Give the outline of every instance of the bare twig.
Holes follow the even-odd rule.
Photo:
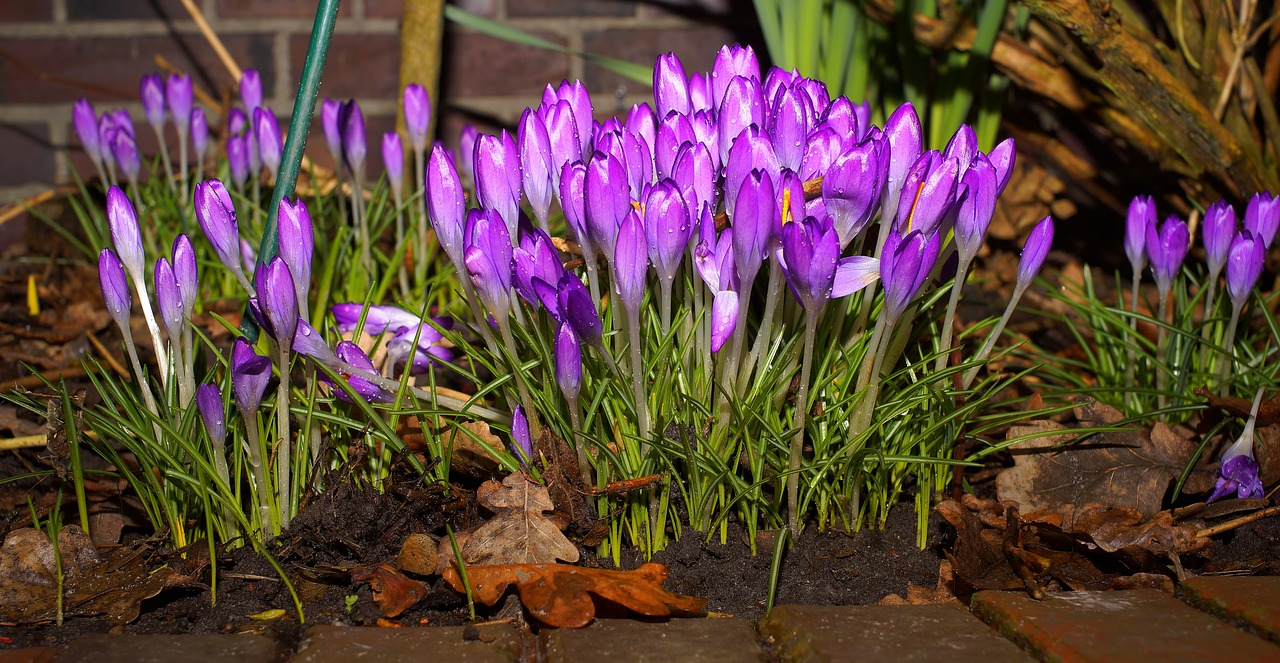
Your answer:
[[[233,80],[238,81],[242,78],[243,71],[232,57],[220,39],[205,20],[201,11],[195,4],[193,0],[181,0],[183,5],[202,34],[218,56],[223,65],[231,75]]]
[[[1210,527],[1197,531],[1197,537],[1211,537],[1261,519],[1270,516],[1280,514],[1280,506],[1272,506],[1238,518]]]

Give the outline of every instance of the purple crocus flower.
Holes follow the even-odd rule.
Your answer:
[[[801,76],[796,79],[792,86],[802,93],[810,108],[810,118],[815,119],[823,116],[827,111],[831,103],[830,96],[826,84],[822,81]]]
[[[475,163],[475,148],[479,135],[478,129],[473,125],[465,124],[460,131],[458,151],[459,161],[458,166],[462,175],[466,176],[474,184],[476,180]]]
[[[519,201],[521,196],[520,153],[510,134],[503,130],[500,136],[482,135],[477,138],[474,154],[476,195],[479,205],[496,211],[506,225],[509,237],[515,237],[518,224]]]
[[[896,214],[901,205],[900,201],[905,180],[908,173],[916,162],[923,149],[922,129],[919,118],[912,104],[906,103],[897,108],[885,122],[884,133],[888,141],[889,166],[882,209],[889,213]]]
[[[1257,416],[1264,391],[1259,389],[1252,406],[1251,414],[1240,437],[1222,453],[1219,475],[1212,493],[1205,502],[1212,502],[1234,494],[1238,499],[1258,498],[1263,497],[1265,492],[1259,473],[1259,466],[1254,456],[1255,426]]]
[[[576,401],[580,393],[582,382],[582,365],[580,341],[570,322],[566,321],[560,323],[557,332],[554,355],[556,381],[564,397],[572,403]]]
[[[278,248],[279,256],[287,266],[292,277],[297,305],[297,312],[304,319],[308,319],[307,304],[312,267],[314,244],[314,236],[311,218],[304,202],[299,197],[292,203],[286,198],[281,200],[278,212]]]
[[[233,107],[228,111],[227,118],[227,129],[228,135],[235,136],[240,136],[245,135],[248,125],[248,121],[244,112],[240,108]]]
[[[961,265],[967,266],[978,253],[994,213],[998,191],[995,169],[986,156],[978,153],[963,177],[965,196],[960,202],[955,222],[955,239]]]
[[[175,73],[169,75],[166,82],[166,98],[170,114],[180,134],[186,130],[193,104],[193,90],[190,75]]]
[[[987,156],[996,172],[997,188],[997,195],[1002,194],[1011,178],[1016,157],[1016,146],[1013,138],[1008,138],[996,145]]]
[[[1156,211],[1153,199],[1149,196],[1137,196],[1131,201],[1126,218],[1125,250],[1133,269],[1135,282],[1139,279],[1142,271],[1147,263],[1147,250],[1146,245],[1149,229],[1154,229],[1156,222]]]
[[[819,126],[825,126],[831,128],[841,136],[852,136],[859,140],[863,139],[861,135],[867,127],[860,127],[858,119],[854,112],[854,106],[848,98],[841,96],[831,103],[824,118]]]
[[[403,107],[406,129],[411,144],[416,153],[423,153],[426,148],[428,127],[430,121],[431,107],[429,98],[424,86],[413,83],[406,86],[403,95]]]
[[[617,231],[615,250],[612,259],[615,289],[623,305],[630,314],[634,315],[639,309],[643,299],[645,288],[645,278],[648,266],[648,250],[643,224],[636,209],[631,209],[626,215]]]
[[[343,164],[342,147],[342,133],[340,125],[341,103],[334,99],[327,98],[322,102],[321,113],[321,124],[328,149],[333,159],[336,169],[341,169]]]
[[[462,185],[452,161],[443,147],[434,146],[427,167],[425,196],[428,214],[441,246],[456,266],[462,266],[465,256],[465,206]]]
[[[175,342],[180,336],[184,314],[181,290],[178,286],[171,264],[167,258],[162,257],[156,261],[154,268],[154,281],[157,307],[160,319],[171,342]]]
[[[244,136],[234,135],[228,137],[226,147],[228,162],[232,183],[238,190],[243,189],[249,177],[250,171],[249,147]]]
[[[95,165],[99,169],[102,164],[102,157],[97,117],[92,102],[82,97],[75,104],[73,108],[73,123],[83,148]]]
[[[1256,192],[1247,205],[1244,220],[1244,227],[1252,232],[1265,248],[1269,250],[1280,226],[1280,197],[1273,197],[1271,192]]]
[[[544,305],[550,310],[558,307],[554,293],[547,293],[548,298],[544,300],[537,291],[534,285],[534,279],[539,279],[548,284],[557,283],[564,270],[560,257],[547,233],[538,228],[521,235],[518,246],[513,251],[515,288],[520,297],[534,307]]]
[[[690,112],[690,98],[687,77],[683,66],[679,59],[672,51],[658,56],[653,71],[653,84],[655,107],[659,116],[665,117],[671,110],[686,115]]]
[[[843,154],[847,142],[841,137],[849,135],[836,130],[832,125],[822,124],[815,128],[807,138],[805,153],[797,171],[802,180],[807,181],[827,174],[832,163]]]
[[[933,268],[940,248],[940,239],[938,233],[927,237],[919,230],[912,230],[904,236],[896,228],[889,232],[880,257],[880,274],[884,289],[884,309],[887,319],[896,321],[906,309],[919,291]]]
[[[255,133],[261,163],[266,167],[272,178],[276,177],[279,169],[283,147],[283,143],[277,119],[273,111],[265,106],[253,110]]]
[[[1242,310],[1262,273],[1266,252],[1263,242],[1247,229],[1236,235],[1229,250],[1226,265],[1226,274],[1227,288],[1236,311]]]
[[[585,343],[603,353],[603,328],[596,305],[589,292],[578,275],[566,270],[561,276],[556,288],[559,312],[563,321],[571,325],[577,336]]]
[[[511,437],[511,443],[512,451],[522,466],[527,467],[533,456],[533,450],[528,421],[522,406],[518,405],[514,409],[512,414]]]
[[[1046,216],[1033,229],[1027,239],[1021,254],[1015,287],[1019,293],[1029,285],[1040,270],[1052,246],[1054,235],[1054,224],[1051,216]]]
[[[175,282],[179,290],[183,310],[188,316],[194,313],[198,291],[198,268],[194,248],[188,236],[184,234],[179,234],[173,243],[171,257]]]
[[[369,403],[386,403],[394,400],[394,394],[385,388],[350,370],[341,371],[354,391]],[[351,341],[341,341],[335,347],[335,353],[340,361],[351,367],[373,375],[379,375],[370,359],[360,347]],[[335,390],[336,397],[350,403],[350,399],[343,390]]]
[[[736,76],[729,82],[718,110],[717,123],[718,144],[722,162],[727,161],[730,148],[739,135],[751,125],[763,128],[765,124],[765,104],[758,80]]]
[[[465,263],[477,293],[490,314],[498,321],[500,326],[504,324],[510,307],[510,292],[512,279],[512,248],[506,225],[494,210],[474,209],[468,213],[467,231],[470,241],[465,253]]]
[[[112,115],[115,128],[119,131],[125,132],[131,137],[136,139],[136,132],[130,114],[126,108],[118,108],[108,112]]]
[[[215,447],[221,447],[225,442],[227,430],[224,412],[224,404],[222,392],[217,385],[206,383],[197,387],[195,400],[205,429]]]
[[[710,207],[704,207],[701,222],[706,237],[695,247],[694,262],[700,276],[712,291],[714,296],[711,314],[711,351],[716,353],[732,335],[736,327],[739,303],[737,290],[739,286],[733,262],[733,228],[727,229],[716,239],[714,233],[714,222],[710,221]]]
[[[120,166],[129,181],[137,183],[141,168],[141,162],[134,136],[130,133],[119,129],[114,134],[110,144],[114,162]]]
[[[653,154],[656,136],[656,120],[654,112],[647,103],[642,102],[632,106],[626,118],[625,129],[644,141],[651,155]]]
[[[291,342],[297,327],[298,317],[298,301],[293,277],[288,266],[281,257],[277,256],[266,265],[257,270],[254,279],[260,307],[269,330],[280,344]]]
[[[400,200],[403,194],[404,176],[404,155],[400,136],[395,132],[385,132],[381,144],[381,150],[384,168],[388,178],[395,199]]]
[[[197,107],[192,110],[189,117],[189,132],[196,157],[197,164],[203,164],[208,150],[209,132],[207,117],[203,109]]]
[[[694,113],[702,111],[713,111],[715,107],[709,81],[708,76],[701,72],[696,72],[690,75],[688,87],[690,100],[690,110]]]
[[[1219,201],[1206,208],[1202,228],[1202,238],[1205,249],[1210,281],[1216,281],[1225,265],[1232,241],[1237,231],[1237,219],[1235,209],[1226,201]]]
[[[111,113],[107,112],[102,115],[98,121],[98,145],[99,157],[109,168],[114,168],[115,163],[114,154],[111,146],[116,130],[115,121]],[[114,177],[114,170],[112,174]]]
[[[558,179],[553,172],[554,159],[550,137],[543,119],[530,109],[526,109],[521,118],[518,130],[518,150],[523,189],[533,211],[539,227],[546,231],[550,205]]]
[[[195,214],[202,230],[222,263],[234,272],[240,271],[239,237],[236,213],[228,192],[219,180],[211,179],[197,184],[194,196]]]
[[[958,176],[962,178],[978,151],[976,131],[969,124],[961,124],[949,141],[942,153],[944,157],[957,159],[958,164]]]
[[[591,241],[586,214],[585,199],[587,166],[579,160],[565,166],[561,173],[558,190],[561,203],[567,226],[574,240],[578,242],[583,251],[594,259],[594,247]]]
[[[342,371],[343,367],[340,361],[328,345],[321,334],[304,320],[299,319],[291,345],[291,350],[301,355],[308,357],[325,366],[335,371]]]
[[[148,74],[141,78],[140,90],[143,109],[148,122],[157,133],[162,132],[166,116],[164,84],[162,77],[158,74]]]
[[[838,157],[825,172],[822,185],[822,200],[827,210],[833,217],[842,250],[860,234],[869,222],[877,208],[885,186],[882,163],[885,151],[883,141],[868,140],[851,148]]]
[[[577,125],[569,101],[559,100],[546,108],[543,118],[551,150],[551,168],[550,175],[554,178],[560,177],[566,165],[581,160],[581,145],[577,132]]]
[[[574,118],[577,123],[577,132],[580,143],[580,158],[586,159],[591,154],[590,143],[594,113],[589,94],[584,84],[580,80],[576,80],[572,83],[563,81],[556,92],[556,98],[567,101],[572,109]]]
[[[347,167],[357,180],[363,177],[364,167],[367,154],[367,147],[365,123],[363,114],[357,101],[353,100],[346,101],[342,104],[339,116],[342,139],[342,151]]]
[[[792,292],[805,310],[812,313],[819,311],[829,299],[843,297],[870,284],[878,278],[879,260],[866,256],[854,256],[840,260],[839,238],[830,217],[820,221],[811,216],[802,220],[786,224],[783,228],[781,240],[784,272]]]
[[[383,305],[375,305],[366,307],[360,303],[353,302],[336,304],[331,307],[338,331],[343,334],[354,333],[362,314],[365,318],[363,330],[368,334],[377,335],[387,331],[395,333],[421,323],[418,316],[397,306]]]
[[[128,329],[132,300],[123,266],[120,260],[112,250],[108,248],[101,251],[99,261],[99,275],[102,292],[107,309],[113,320],[123,331]]]
[[[585,181],[585,215],[590,236],[595,246],[604,251],[608,260],[612,263],[616,235],[621,222],[631,208],[627,175],[624,167],[616,158],[596,150],[587,166]]]
[[[938,151],[929,151],[919,156],[904,179],[894,224],[901,234],[920,229],[926,236],[936,232],[956,201],[957,189],[958,163],[956,159],[943,157]]]
[[[253,417],[258,410],[264,393],[272,375],[271,362],[267,357],[258,355],[244,339],[240,338],[235,341],[230,362],[231,384],[233,396],[238,409],[244,418]]]
[[[738,203],[730,219],[733,225],[733,252],[737,274],[744,287],[748,291],[765,257],[779,212],[774,182],[770,175],[754,169],[742,183],[737,195]]]
[[[1189,248],[1190,238],[1186,223],[1174,215],[1169,215],[1158,232],[1154,224],[1147,227],[1146,248],[1152,272],[1162,299],[1168,296],[1175,278],[1179,272]]]
[[[794,87],[782,87],[773,101],[772,113],[769,119],[769,129],[780,166],[794,171],[799,169],[805,152],[807,136],[811,128],[813,112],[808,99],[801,91]]]
[[[628,180],[630,196],[633,200],[639,200],[643,198],[644,188],[654,183],[653,176],[654,162],[650,148],[642,138],[625,130],[621,133],[622,139],[621,143],[628,175]]]
[[[670,178],[661,181],[651,189],[643,207],[644,212],[643,221],[649,256],[661,281],[668,283],[672,282],[693,232],[689,209],[676,184]]]
[[[124,267],[135,281],[139,281],[143,273],[145,256],[136,213],[126,194],[118,186],[111,186],[107,196],[107,215],[113,244]]]
[[[678,155],[670,177],[677,185],[688,209],[688,217],[691,223],[698,218],[698,214],[705,202],[714,208],[718,204],[717,191],[715,185],[717,175],[710,152],[705,144],[686,143]]]
[[[751,170],[759,170],[768,176],[772,182],[776,183],[780,176],[780,167],[768,134],[759,127],[752,125],[739,134],[728,154],[725,169],[724,189],[725,193],[725,208],[730,219],[734,218],[738,193]]]
[[[453,352],[442,344],[444,337],[435,327],[428,323],[418,323],[411,326],[402,328],[391,336],[387,344],[387,366],[394,367],[407,364],[411,374],[420,374],[428,371],[438,362],[452,361],[454,357]],[[434,322],[445,329],[451,329],[453,322],[452,318],[433,318]]]
[[[761,80],[759,63],[753,49],[749,46],[745,47],[736,44],[724,46],[720,49],[714,62],[710,80],[713,108],[720,109],[732,79],[739,76],[749,79]]]
[[[259,73],[253,69],[247,69],[243,71],[239,86],[242,104],[250,114],[262,105],[263,101],[263,89],[261,79]]]
[[[689,117],[673,112],[666,115],[656,130],[653,155],[655,163],[655,168],[658,178],[670,177],[677,156],[681,148],[686,144],[694,144],[698,142],[691,123]]]

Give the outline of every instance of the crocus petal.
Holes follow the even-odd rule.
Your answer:
[[[147,121],[159,133],[166,117],[164,87],[162,78],[158,73],[142,76],[140,88],[142,104]]]
[[[298,317],[298,302],[293,278],[287,265],[281,257],[277,256],[255,274],[255,285],[262,310],[279,343],[291,342],[297,325]]]
[[[765,123],[764,111],[765,105],[758,79],[753,79],[735,76],[730,82],[720,103],[717,119],[718,142],[722,162],[728,159],[729,150],[738,135],[748,127],[752,125],[763,128]]]
[[[282,155],[283,143],[277,119],[271,108],[261,107],[253,111],[255,134],[258,146],[260,160],[273,177],[278,173]]]
[[[884,131],[889,144],[889,163],[883,208],[890,213],[896,213],[900,206],[900,199],[906,176],[921,153],[923,148],[922,129],[919,118],[912,104],[906,103],[896,109],[885,122]]]
[[[769,121],[769,128],[780,166],[798,171],[805,152],[806,138],[810,129],[812,111],[808,100],[804,93],[794,87],[785,87],[780,90],[778,98],[773,101],[773,111]]]
[[[973,160],[963,179],[965,196],[960,203],[955,223],[955,234],[958,253],[962,262],[969,262],[976,256],[982,244],[988,227],[994,214],[998,188],[995,170],[987,158],[980,154]]]
[[[559,308],[567,322],[572,325],[575,332],[586,344],[603,351],[602,341],[603,335],[602,323],[595,303],[586,287],[577,275],[567,271],[561,276],[558,284],[559,298]]]
[[[553,160],[551,144],[546,125],[538,115],[530,109],[526,109],[521,118],[518,131],[518,147],[524,193],[530,204],[540,227],[546,230],[550,204],[557,181],[553,178],[552,167]]]
[[[1242,309],[1262,273],[1265,260],[1266,251],[1263,242],[1246,229],[1237,234],[1228,253],[1226,268],[1227,288],[1232,298],[1234,307],[1238,310]]]
[[[337,168],[341,168],[343,160],[342,151],[342,138],[341,129],[339,124],[341,107],[341,103],[336,100],[327,98],[322,102],[321,117],[321,124],[328,148]]]
[[[403,95],[403,106],[406,129],[415,152],[420,154],[425,151],[431,108],[427,92],[424,87],[418,84],[410,84],[405,87]]]
[[[123,329],[127,329],[132,301],[124,269],[119,259],[110,248],[101,250],[99,261],[99,274],[102,293],[109,313],[114,321]]]
[[[615,288],[624,306],[632,312],[638,311],[644,295],[645,285],[645,277],[648,265],[648,253],[644,228],[638,213],[633,209],[627,214],[618,230],[613,260]]]
[[[113,244],[124,267],[135,280],[140,279],[144,269],[144,252],[136,213],[126,194],[118,187],[112,185],[107,194],[107,213]]]
[[[683,66],[678,57],[672,52],[658,56],[653,72],[653,84],[655,107],[660,116],[665,116],[669,112],[673,111],[683,114],[688,114],[690,109],[690,102],[687,77]]]
[[[248,417],[257,412],[263,395],[271,378],[271,362],[267,357],[259,355],[243,338],[235,340],[230,365],[232,391],[237,407],[243,416]]]
[[[432,150],[427,169],[425,194],[429,218],[442,248],[455,265],[461,265],[464,255],[465,207],[462,185],[452,161],[443,147],[437,146]]]
[[[299,313],[303,318],[307,318],[307,303],[310,284],[314,246],[314,236],[311,219],[305,204],[300,197],[291,203],[287,198],[282,199],[278,211],[278,253],[288,267],[293,278]]]
[[[1016,158],[1016,146],[1013,138],[1007,138],[990,151],[988,158],[995,170],[997,182],[997,195],[1003,193],[1011,177]]]
[[[828,213],[832,215],[841,246],[846,247],[859,235],[869,222],[880,200],[886,182],[880,176],[883,171],[880,163],[883,153],[882,143],[878,141],[866,141],[847,150],[835,160],[825,174],[822,185],[822,199]]]
[[[555,348],[555,371],[557,383],[566,399],[572,402],[578,398],[582,384],[582,366],[580,342],[573,326],[566,321],[560,324],[557,333]]]
[[[831,298],[840,298],[858,291],[870,285],[880,278],[880,267],[878,259],[868,256],[852,256],[839,261],[836,268],[831,293]]]
[[[84,150],[95,164],[100,164],[102,159],[100,143],[100,134],[98,128],[98,120],[92,103],[84,98],[80,98],[73,107],[73,123],[82,146]]]
[[[720,290],[715,293],[713,301],[711,315],[711,349],[713,353],[717,352],[732,335],[735,329],[738,315],[739,299],[737,293],[731,290]]]
[[[1052,217],[1047,216],[1037,224],[1029,235],[1022,252],[1018,270],[1017,287],[1026,287],[1040,270],[1052,246],[1054,234],[1054,226]]]
[[[175,281],[180,293],[183,310],[189,314],[193,312],[195,308],[198,288],[198,272],[197,261],[194,248],[188,236],[184,234],[179,234],[173,243],[171,255]]]
[[[651,189],[644,206],[644,226],[650,258],[661,280],[669,281],[673,279],[693,231],[688,207],[673,180],[664,180]]]
[[[1208,207],[1205,213],[1202,226],[1202,235],[1210,279],[1216,279],[1222,271],[1233,239],[1237,231],[1237,219],[1235,210],[1227,201],[1219,201]]]
[[[1146,250],[1158,289],[1162,296],[1167,295],[1182,265],[1189,247],[1189,230],[1185,222],[1171,214],[1166,220],[1159,230],[1153,225],[1147,227]]]
[[[629,188],[626,171],[618,160],[604,152],[596,151],[587,167],[585,185],[585,215],[590,235],[595,245],[606,252],[606,257],[611,261],[619,225],[630,209]]]
[[[216,385],[206,383],[199,386],[196,391],[195,400],[206,431],[211,441],[216,445],[221,445],[225,442],[227,430],[224,412],[224,403],[221,390]]]
[[[394,132],[384,132],[381,147],[384,168],[395,198],[399,199],[403,193],[404,177],[404,155],[402,143],[398,134]]]
[[[1137,196],[1130,203],[1126,219],[1125,250],[1135,273],[1140,273],[1146,265],[1147,260],[1146,245],[1148,228],[1156,226],[1156,211],[1153,199],[1149,196]]]
[[[1280,197],[1276,197],[1266,191],[1254,194],[1247,205],[1244,220],[1244,226],[1269,250],[1280,226]]]

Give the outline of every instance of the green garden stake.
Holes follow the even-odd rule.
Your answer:
[[[262,240],[258,251],[257,266],[262,267],[277,255],[277,219],[279,203],[288,195],[293,193],[306,144],[324,67],[341,0],[319,0],[316,15],[289,127],[282,160],[270,203]],[[240,330],[250,342],[257,341],[258,327],[247,310]]]

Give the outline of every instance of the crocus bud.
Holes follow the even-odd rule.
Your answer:
[[[267,169],[273,178],[278,174],[283,148],[283,144],[277,119],[273,111],[265,106],[253,110],[255,133],[261,162]]]
[[[513,255],[511,243],[505,224],[495,211],[486,209],[474,209],[469,212],[467,225],[471,241],[465,253],[465,263],[478,295],[488,310],[500,323],[505,320],[510,306],[509,292],[511,288]]]
[[[287,265],[293,281],[299,316],[308,320],[307,304],[312,267],[314,244],[314,237],[311,218],[305,204],[300,197],[292,203],[286,198],[281,200],[278,212],[278,247],[279,255]]]
[[[518,226],[518,211],[521,192],[519,151],[509,134],[503,129],[501,136],[482,135],[476,140],[474,161],[476,169],[476,196],[481,206],[495,210],[507,225],[508,235],[514,237]]]
[[[567,401],[574,402],[578,398],[582,384],[581,348],[578,337],[574,330],[572,325],[565,321],[560,324],[557,333],[555,348],[555,371],[557,384]]]
[[[694,144],[698,142],[689,118],[679,113],[668,113],[656,130],[653,155],[655,162],[655,168],[659,179],[670,177],[677,157],[681,148],[686,144]]]
[[[589,94],[584,84],[580,80],[576,80],[572,83],[563,81],[556,92],[557,98],[568,101],[573,111],[574,118],[577,123],[577,131],[580,143],[580,157],[586,159],[590,154],[590,140],[592,135],[593,109]]]
[[[123,108],[119,108],[109,111],[113,118],[114,124],[117,130],[127,133],[132,138],[136,138],[136,134],[131,117],[127,109]]]
[[[256,109],[262,106],[263,99],[263,92],[261,79],[258,72],[253,69],[247,69],[243,71],[239,85],[242,104],[250,115]]]
[[[125,193],[118,186],[111,186],[107,196],[107,214],[113,244],[125,268],[135,281],[140,280],[144,269],[144,251],[135,209]]]
[[[1273,197],[1270,192],[1257,192],[1250,200],[1246,208],[1244,223],[1245,228],[1250,230],[1266,249],[1270,248],[1280,226],[1280,197]]]
[[[172,265],[175,281],[181,296],[182,308],[186,315],[193,315],[198,291],[198,270],[195,252],[192,244],[188,236],[180,233],[175,239],[172,248]]]
[[[154,273],[155,294],[160,320],[171,342],[176,340],[179,336],[181,331],[183,318],[182,295],[175,278],[173,270],[168,259],[162,257],[155,262]]]
[[[128,181],[137,182],[141,168],[141,161],[139,156],[135,139],[130,133],[119,129],[114,135],[111,144],[111,149],[115,163],[119,165],[125,174]]]
[[[992,149],[988,155],[988,159],[995,170],[997,183],[997,196],[1003,193],[1011,177],[1016,158],[1016,146],[1013,138],[1007,138]]]
[[[1218,201],[1208,207],[1205,213],[1202,226],[1202,238],[1205,249],[1210,281],[1216,280],[1224,267],[1232,241],[1237,231],[1237,217],[1234,209],[1227,201]]]
[[[885,193],[882,209],[888,214],[896,214],[901,205],[900,200],[906,176],[916,162],[923,149],[922,129],[919,118],[912,104],[906,103],[897,108],[885,122],[884,130],[889,146],[888,152],[889,164]]]
[[[718,143],[722,162],[728,160],[729,150],[740,133],[750,126],[755,125],[763,129],[765,125],[765,104],[758,80],[738,76],[729,82],[720,105],[717,120]]]
[[[683,65],[674,53],[669,52],[658,56],[653,72],[653,84],[655,107],[659,115],[663,117],[672,111],[687,115],[690,111],[690,103],[687,77]]]
[[[760,126],[752,125],[738,135],[729,153],[725,168],[724,190],[725,194],[725,208],[730,218],[734,217],[738,193],[751,170],[759,170],[776,183],[780,177],[780,168],[769,136]]]
[[[863,230],[869,222],[881,198],[885,185],[881,161],[884,157],[883,141],[869,140],[853,147],[837,158],[823,177],[822,190],[822,200],[827,210],[832,216],[842,249],[848,246]]]
[[[186,131],[193,104],[193,92],[191,80],[189,75],[175,73],[168,76],[166,84],[166,97],[170,113],[180,135]]]
[[[651,155],[653,154],[656,134],[656,121],[654,113],[647,103],[639,103],[632,106],[626,118],[625,127],[627,131],[634,134],[643,140],[648,148]]]
[[[97,117],[93,105],[86,98],[82,98],[75,103],[73,110],[73,122],[83,148],[95,165],[100,167],[102,159]]]
[[[940,240],[937,234],[927,237],[918,230],[912,230],[903,237],[896,228],[889,232],[880,257],[880,275],[884,290],[884,314],[891,320],[897,320],[921,288],[935,264],[940,247]]]
[[[742,183],[737,196],[738,202],[734,213],[730,218],[733,225],[733,239],[734,260],[738,275],[744,284],[750,284],[767,254],[767,249],[774,225],[775,218],[779,213],[774,181],[769,175],[758,170],[753,170]]]
[[[593,252],[594,248],[591,239],[585,211],[585,192],[587,167],[581,160],[570,163],[562,170],[558,188],[561,204],[566,221],[566,225],[572,234],[572,238],[586,251]]]
[[[107,309],[113,320],[123,329],[127,329],[132,302],[127,280],[121,262],[114,252],[110,248],[101,250],[99,261],[99,275],[102,292]]]
[[[327,98],[322,102],[321,113],[321,124],[327,147],[337,169],[341,168],[343,163],[342,148],[342,134],[339,122],[342,103],[336,100]]]
[[[1125,250],[1136,276],[1140,274],[1147,263],[1147,255],[1146,244],[1149,228],[1154,228],[1156,223],[1156,211],[1153,199],[1149,196],[1137,196],[1131,201],[1126,218]]]
[[[653,184],[653,170],[654,164],[651,151],[643,139],[623,129],[622,136],[622,151],[625,157],[624,161],[627,169],[630,195],[631,199],[638,200],[644,197],[644,188]]]
[[[573,327],[574,331],[583,342],[596,349],[602,351],[603,328],[596,305],[586,287],[578,276],[571,271],[565,270],[557,284],[558,307],[564,319]]]
[[[205,383],[197,387],[195,400],[206,431],[213,444],[220,447],[225,442],[227,431],[224,413],[224,403],[221,390],[215,384]]]
[[[162,132],[165,119],[165,102],[164,83],[162,77],[158,74],[151,74],[141,77],[141,97],[143,109],[148,122],[156,132]]]
[[[517,293],[527,302],[535,308],[543,304],[550,310],[556,309],[555,292],[546,292],[547,300],[543,299],[534,284],[535,278],[546,284],[555,284],[564,270],[558,253],[555,248],[549,235],[540,229],[535,229],[531,232],[523,233],[519,240],[519,246],[513,249],[514,275],[514,283]]]
[[[794,171],[799,169],[805,152],[806,142],[812,123],[812,110],[807,98],[803,93],[794,87],[784,87],[779,91],[777,99],[773,100],[772,113],[768,119],[769,129],[780,166]]]
[[[518,405],[513,409],[511,431],[512,443],[511,441],[512,450],[522,466],[527,466],[533,456],[533,450],[528,421],[522,406]]]
[[[236,189],[242,189],[250,176],[249,148],[245,136],[233,135],[227,138],[226,148],[231,179]]]
[[[643,224],[637,211],[633,209],[628,212],[618,230],[613,259],[614,285],[621,301],[628,311],[637,312],[643,299],[645,287],[645,277],[648,265],[648,253]]]
[[[240,108],[232,107],[227,114],[227,130],[229,136],[244,136],[248,127],[248,120],[244,112]]]
[[[282,258],[278,256],[255,273],[255,286],[262,311],[277,341],[283,344],[291,341],[295,332],[298,319],[298,303],[294,281],[289,268]]]
[[[441,246],[456,266],[462,264],[464,253],[465,206],[462,185],[452,161],[443,147],[435,146],[432,151],[427,166],[425,195],[428,215]]]
[[[219,180],[211,179],[197,185],[194,196],[195,214],[200,226],[221,262],[231,270],[236,271],[240,269],[239,235],[235,210],[228,192]]]
[[[1162,298],[1166,297],[1169,293],[1175,278],[1179,272],[1189,248],[1190,238],[1187,224],[1177,217],[1170,215],[1157,233],[1155,225],[1147,226],[1146,248],[1153,275]]]
[[[629,189],[626,171],[618,160],[604,152],[596,151],[587,167],[585,183],[585,214],[591,239],[596,246],[606,253],[606,257],[611,261],[618,227],[630,209]]]
[[[209,132],[206,115],[202,108],[197,108],[192,109],[189,118],[189,130],[193,147],[195,152],[197,165],[203,163],[208,150]]]
[[[677,185],[688,209],[688,218],[691,224],[698,218],[698,214],[704,203],[709,204],[714,208],[718,203],[717,192],[715,186],[717,176],[709,150],[705,144],[686,143],[678,155],[670,177]]]
[[[695,113],[702,111],[713,111],[715,106],[708,76],[701,72],[696,72],[690,75],[688,85],[690,101],[690,112]]]
[[[401,141],[399,135],[395,132],[385,132],[382,139],[381,148],[384,168],[394,195],[395,199],[401,199],[403,192],[404,177],[403,173],[404,167],[404,155]]]
[[[944,157],[957,159],[958,165],[958,171],[959,177],[963,177],[973,159],[978,153],[976,131],[969,124],[961,124],[942,152]]]
[[[523,189],[540,227],[546,229],[550,204],[557,180],[553,176],[553,156],[550,138],[543,120],[532,109],[526,109],[521,118],[518,130],[518,150]]]
[[[403,106],[406,129],[411,144],[416,153],[421,153],[425,151],[431,110],[430,102],[425,88],[418,84],[410,84],[405,87],[403,95]]]
[[[668,179],[660,182],[650,190],[644,206],[643,224],[647,242],[648,254],[660,279],[669,282],[673,280],[691,237],[693,229],[687,205],[676,184]]]
[[[730,83],[734,77],[739,76],[750,79],[761,80],[760,71],[758,60],[751,46],[743,47],[736,44],[723,46],[718,53],[713,66],[710,83],[712,92],[712,100],[715,108],[720,108]]]
[[[1261,240],[1247,229],[1236,235],[1229,250],[1226,266],[1227,288],[1232,298],[1234,307],[1238,311],[1243,308],[1262,273],[1266,251]]]
[[[792,292],[805,310],[811,312],[819,310],[830,297],[840,251],[838,235],[830,221],[822,222],[809,216],[801,221],[785,224],[782,233],[782,251],[786,268],[785,273]]]
[[[335,353],[340,360],[349,366],[374,375],[378,373],[371,360],[359,346],[349,341],[340,341],[335,348]],[[394,400],[394,394],[377,384],[355,373],[349,373],[346,378],[354,391],[367,401],[372,403],[387,402]],[[340,399],[345,401],[350,400],[343,391],[338,391],[336,395]]]
[[[561,176],[566,165],[581,160],[581,151],[576,122],[572,109],[567,101],[561,100],[547,107],[543,118],[550,145],[552,157],[551,176],[557,179]]]
[[[238,409],[245,418],[252,417],[258,410],[263,396],[271,377],[271,361],[266,357],[259,354],[242,338],[235,340],[230,365],[232,393]]]
[[[358,178],[363,176],[367,148],[364,118],[358,103],[354,100],[350,100],[342,104],[340,115],[340,125],[342,133],[342,151],[345,162],[349,170]]]
[[[458,148],[460,173],[469,179],[474,184],[476,180],[475,165],[475,148],[479,135],[478,129],[474,125],[466,124],[461,128]]]
[[[964,175],[963,182],[966,192],[965,197],[961,200],[955,223],[955,239],[961,263],[968,264],[978,253],[995,210],[998,186],[995,170],[986,156],[978,154]]]
[[[1022,251],[1018,269],[1018,274],[1015,288],[1024,289],[1029,285],[1041,268],[1052,246],[1054,235],[1054,226],[1052,217],[1046,215],[1036,226],[1029,235]]]
[[[104,113],[98,120],[98,155],[102,162],[110,166],[115,164],[114,156],[111,145],[116,131],[114,119],[110,113]]]
[[[341,362],[335,353],[331,350],[321,334],[305,321],[300,319],[297,326],[291,345],[291,351],[310,358],[335,371],[342,371]]]
[[[1255,426],[1264,390],[1260,388],[1253,403],[1250,416],[1240,437],[1224,451],[1221,457],[1221,466],[1214,490],[1205,502],[1211,502],[1234,494],[1238,499],[1259,498],[1264,496],[1265,489],[1259,474],[1259,466],[1254,456]]]
[[[241,258],[241,265],[244,273],[252,280],[256,270],[256,265],[257,249],[248,240],[241,238],[239,241],[239,250]]]

